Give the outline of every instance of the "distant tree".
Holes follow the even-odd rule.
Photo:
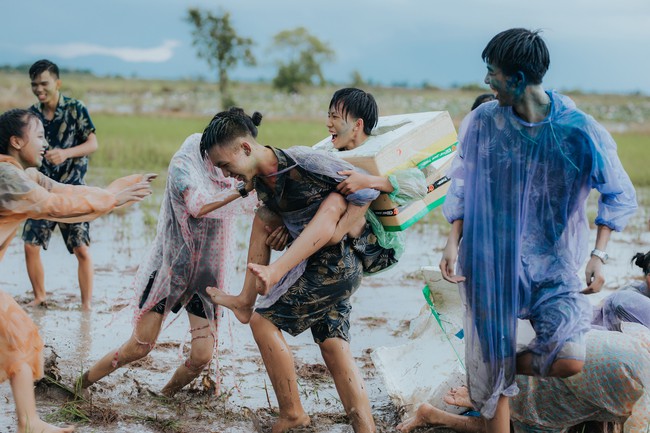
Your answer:
[[[240,62],[248,66],[254,66],[257,62],[251,51],[253,39],[240,37],[231,24],[230,13],[224,11],[219,15],[214,15],[208,11],[203,11],[196,8],[189,8],[186,19],[193,27],[192,33],[193,44],[197,49],[197,56],[206,60],[209,66],[217,71],[222,107],[226,108],[235,104],[229,92],[229,79],[228,72]]]
[[[321,86],[326,83],[320,66],[325,62],[332,61],[335,57],[335,53],[328,45],[309,33],[303,26],[295,29],[282,31],[274,36],[272,49],[279,53],[280,60],[277,61],[278,71],[273,83],[275,88],[293,93],[298,93],[302,85],[313,85],[315,78]]]
[[[360,88],[365,87],[367,84],[358,70],[354,70],[351,75],[351,87]]]

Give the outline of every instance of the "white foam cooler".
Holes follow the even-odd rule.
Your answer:
[[[382,194],[372,203],[371,208],[388,231],[400,231],[409,227],[433,209],[443,203],[449,184],[449,179],[446,174],[456,150],[457,142],[457,134],[449,113],[445,111],[414,113],[380,117],[372,134],[364,144],[352,150],[335,152],[343,159],[373,175],[386,176],[397,170],[409,168],[418,168],[424,172],[429,192],[424,199],[415,201],[405,206],[399,206],[389,199],[387,194]],[[331,137],[327,137],[312,147],[325,150],[333,150]]]

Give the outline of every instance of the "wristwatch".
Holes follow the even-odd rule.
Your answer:
[[[237,189],[240,195],[244,198],[248,196],[248,192],[245,187],[246,186],[244,182],[240,182],[237,186]]]
[[[603,264],[605,264],[609,257],[607,253],[604,251],[597,249],[593,249],[591,252],[591,256],[594,256],[599,258]]]

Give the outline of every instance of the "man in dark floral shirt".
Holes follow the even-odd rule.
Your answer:
[[[61,84],[58,66],[48,60],[39,60],[31,66],[29,72],[32,90],[39,102],[29,108],[40,117],[44,126],[46,139],[49,143],[41,169],[42,173],[58,182],[71,185],[83,185],[88,163],[88,156],[96,150],[98,146],[93,123],[85,106],[80,101],[62,95],[59,90]],[[41,305],[45,300],[44,270],[40,256],[40,248],[47,249],[52,232],[58,223],[69,252],[77,257],[79,266],[78,270],[82,309],[90,310],[93,285],[93,265],[89,250],[90,240],[88,222],[67,224],[44,220],[29,220],[25,223],[22,237],[25,243],[25,250],[27,269],[34,293],[34,299],[29,305]]]

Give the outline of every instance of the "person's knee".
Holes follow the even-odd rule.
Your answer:
[[[581,372],[584,366],[584,361],[579,360],[567,359],[558,359],[553,363],[552,370],[553,376],[563,378],[567,378],[572,376]]]
[[[343,215],[347,208],[347,203],[345,199],[341,194],[335,193],[330,193],[322,203],[318,211],[328,215],[330,215],[333,219],[338,220]]]
[[[335,359],[341,356],[345,356],[348,351],[349,346],[348,343],[344,340],[340,338],[326,338],[323,342],[319,343],[319,347],[323,358],[325,360],[326,364],[330,361]]]
[[[214,338],[210,332],[209,334],[202,336],[194,336],[191,349],[190,356],[191,363],[194,365],[207,365],[211,361],[214,351]]]
[[[136,340],[138,339],[131,338],[127,343],[121,350],[117,352],[116,357],[118,362],[124,360],[125,363],[133,362],[134,361],[143,358],[149,354],[153,348],[155,344]]]
[[[258,314],[253,314],[250,319],[249,324],[253,333],[260,332],[263,326],[263,321],[264,319]]]
[[[81,245],[74,248],[73,252],[79,261],[86,261],[91,259],[89,247],[85,245]]]
[[[198,369],[202,370],[209,364],[212,359],[213,352],[212,347],[205,347],[195,348],[193,347],[189,358],[190,364],[192,369]]]

